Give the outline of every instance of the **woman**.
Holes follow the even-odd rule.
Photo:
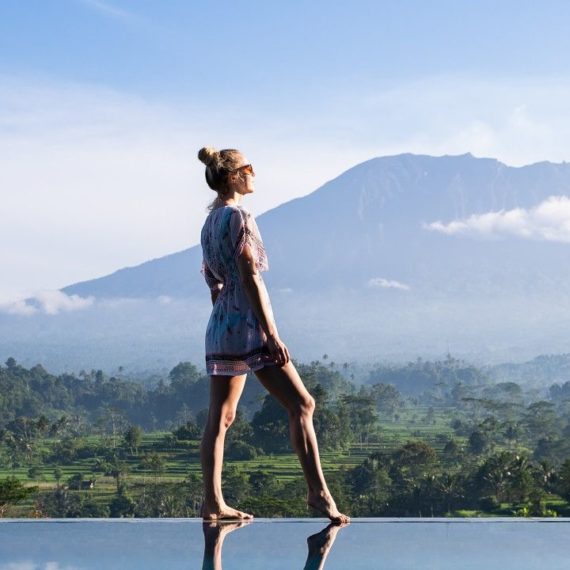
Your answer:
[[[209,415],[201,444],[201,455],[205,492],[202,517],[209,520],[232,518],[251,519],[252,515],[227,506],[222,496],[221,479],[225,434],[234,420],[239,399],[244,388],[247,372],[252,371],[263,385],[288,411],[292,444],[299,458],[308,486],[307,504],[336,522],[348,522],[350,518],[339,512],[324,479],[312,420],[315,403],[292,364],[287,347],[279,338],[267,292],[260,272],[268,269],[267,258],[255,220],[241,204],[243,198],[254,191],[253,179],[255,174],[252,166],[242,153],[233,149],[217,151],[210,147],[203,147],[197,157],[206,165],[205,176],[209,187],[217,193],[201,232],[203,255],[202,271],[210,289],[213,306],[206,333],[206,369],[211,378]]]

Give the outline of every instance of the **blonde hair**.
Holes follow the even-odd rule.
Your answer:
[[[222,202],[221,196],[227,192],[228,188],[227,183],[228,175],[236,169],[239,165],[240,150],[232,149],[223,149],[219,151],[212,147],[202,147],[198,153],[198,159],[206,165],[205,174],[206,182],[211,189],[217,192],[218,196],[208,207],[210,211],[220,206]]]

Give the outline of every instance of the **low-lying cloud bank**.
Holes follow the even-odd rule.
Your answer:
[[[51,291],[42,291],[27,299],[21,299],[8,302],[0,303],[0,313],[15,315],[28,316],[40,313],[48,315],[56,315],[62,312],[68,312],[80,310],[90,307],[94,304],[95,298],[91,296],[85,298],[78,295],[69,295],[57,290]]]
[[[476,215],[463,219],[453,221],[446,224],[439,221],[423,225],[424,229],[439,232],[448,235],[463,235],[471,237],[514,237],[537,240],[570,243],[570,198],[566,196],[552,196],[530,209],[518,208]]]
[[[368,287],[377,288],[391,288],[403,290],[410,290],[410,286],[395,280],[390,280],[383,278],[378,277],[370,279],[367,283]]]

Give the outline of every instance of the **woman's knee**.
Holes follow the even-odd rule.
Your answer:
[[[309,393],[307,395],[296,401],[292,403],[289,409],[290,413],[297,416],[312,416],[314,412],[316,404],[314,399]]]
[[[231,426],[235,419],[235,411],[231,410],[228,410],[221,413],[219,424],[220,428],[226,430]]]
[[[226,430],[231,426],[235,419],[236,415],[236,410],[229,408],[221,408],[218,412],[210,413],[209,422],[212,428],[219,431]]]

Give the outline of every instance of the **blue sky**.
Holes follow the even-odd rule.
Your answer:
[[[0,287],[0,301],[41,289],[54,289],[195,245],[211,192],[205,188],[202,169],[194,154],[204,144],[241,147],[258,169],[257,190],[246,205],[257,215],[288,200],[306,194],[360,161],[384,154],[407,152],[492,156],[515,166],[541,160],[570,160],[570,64],[569,3],[565,1],[379,1],[323,2],[128,0],[3,0],[0,6],[0,189],[4,207],[12,214],[0,230],[0,240],[14,245],[0,253],[0,263],[13,269]]]
[[[228,89],[240,105],[284,105],[289,109],[304,105],[307,94],[323,96],[328,89],[371,88],[418,77],[445,74],[481,74],[498,77],[533,74],[567,74],[570,63],[564,54],[569,52],[570,39],[564,24],[570,16],[570,3],[561,0],[544,2],[497,0],[334,1],[218,1],[166,0],[3,0],[0,23],[0,63],[4,72],[25,75],[41,75],[66,81],[101,84],[169,101],[202,100],[227,104]]]

